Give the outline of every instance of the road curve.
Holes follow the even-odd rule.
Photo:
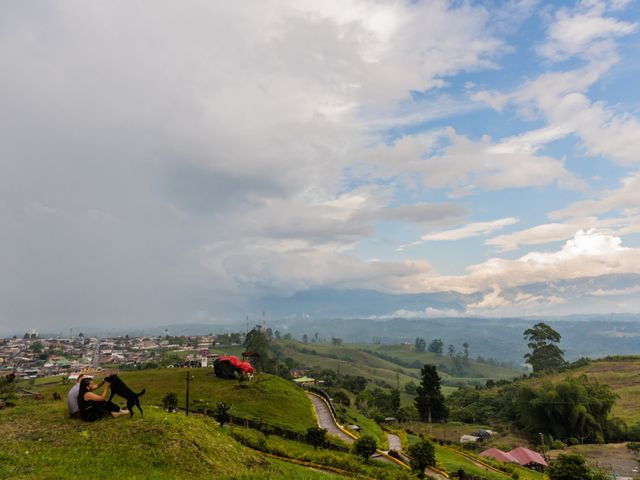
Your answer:
[[[341,430],[336,424],[329,408],[323,399],[313,394],[307,393],[313,404],[320,428],[327,430],[328,434],[333,435],[350,444],[354,442],[354,439]]]

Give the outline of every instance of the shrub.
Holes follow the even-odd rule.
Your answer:
[[[178,408],[178,398],[176,394],[172,392],[169,392],[163,397],[162,402],[163,407],[167,412],[172,413],[177,412]]]
[[[552,449],[564,449],[566,446],[566,444],[559,440],[553,440],[550,445]]]
[[[364,435],[356,440],[353,444],[352,449],[353,453],[358,456],[362,457],[365,462],[369,459],[369,457],[375,453],[377,448],[377,443],[374,437],[368,435]]]
[[[327,430],[317,427],[309,427],[306,432],[305,436],[306,442],[313,446],[314,450],[324,445],[326,441]]]
[[[219,423],[221,427],[230,421],[230,416],[229,412],[231,408],[231,406],[223,402],[217,402],[215,411],[213,416]]]
[[[410,464],[412,471],[417,472],[420,477],[423,477],[425,468],[436,464],[435,452],[435,448],[432,442],[426,439],[422,439],[421,441],[409,447],[409,454],[411,457]]]

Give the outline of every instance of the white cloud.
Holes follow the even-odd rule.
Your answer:
[[[582,200],[574,203],[564,208],[551,212],[548,216],[553,219],[558,219],[570,217],[583,217],[615,211],[627,211],[635,214],[640,206],[640,174],[637,174],[624,178],[620,188],[605,191],[598,194],[595,199]]]
[[[414,291],[456,291],[462,293],[484,292],[490,286],[501,290],[536,283],[551,283],[556,281],[625,273],[640,273],[640,249],[624,247],[620,238],[591,231],[587,232],[581,231],[563,245],[560,250],[553,252],[530,252],[516,259],[492,258],[484,262],[467,267],[465,275],[455,276],[438,276],[430,275],[414,286]]]
[[[486,235],[494,231],[519,222],[519,219],[511,217],[485,222],[478,222],[470,223],[460,228],[424,235],[420,238],[424,241],[446,240],[450,241],[455,240],[459,240],[480,235]]]
[[[452,196],[465,196],[475,192],[554,185],[561,188],[581,190],[585,188],[584,182],[568,171],[562,161],[545,155],[535,155],[531,149],[524,148],[523,144],[533,140],[512,138],[505,143],[495,143],[486,135],[476,142],[463,135],[457,134],[453,128],[446,129],[398,138],[392,145],[378,146],[369,153],[369,161],[376,169],[375,173],[380,176],[387,177],[399,176],[412,178],[418,176],[424,186],[431,188],[448,188]],[[520,144],[520,148],[513,148],[516,143]]]
[[[591,292],[591,295],[599,297],[604,296],[622,296],[637,295],[640,291],[640,286],[636,286],[627,288],[619,289],[598,289]]]
[[[606,2],[594,1],[596,2],[581,2],[576,10],[562,9],[557,12],[553,21],[549,26],[546,42],[538,47],[539,54],[554,61],[560,61],[572,56],[579,55],[589,57],[595,55],[600,56],[613,48],[609,41],[614,37],[630,34],[636,30],[637,24],[621,21],[614,18],[605,16]],[[618,3],[617,9],[624,7]]]
[[[378,141],[376,129],[395,121],[413,123],[430,117],[404,106],[411,92],[437,88],[458,72],[490,67],[505,45],[486,28],[492,17],[484,8],[438,0],[424,3],[351,1],[267,1],[241,5],[197,1],[185,3],[157,2],[68,5],[63,2],[21,3],[4,8],[0,21],[0,104],[0,163],[0,218],[8,232],[0,246],[5,281],[0,281],[0,319],[40,319],[54,323],[82,321],[86,318],[123,324],[131,317],[155,323],[211,312],[234,315],[253,294],[331,283],[390,288],[430,269],[426,262],[401,263],[363,262],[350,253],[358,241],[371,235],[373,219],[444,225],[465,213],[453,204],[387,207],[395,197],[394,187],[368,187],[375,181],[365,164],[353,188],[349,175],[358,168],[355,159]],[[470,106],[444,100],[441,115],[465,111]]]

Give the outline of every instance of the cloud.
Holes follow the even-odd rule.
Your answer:
[[[631,287],[622,289],[611,289],[607,290],[603,289],[598,289],[591,292],[591,295],[599,297],[606,296],[622,296],[637,295],[640,291],[640,286]]]
[[[614,18],[605,16],[606,3],[600,1],[580,2],[576,10],[562,9],[558,11],[548,29],[546,42],[536,48],[538,53],[549,60],[560,61],[576,55],[588,57],[595,55],[603,55],[603,50],[607,51],[611,49],[610,39],[632,33],[637,29],[637,24],[621,21]],[[616,9],[624,7],[618,2]]]
[[[620,188],[604,191],[597,194],[595,199],[591,199],[575,202],[564,208],[550,212],[549,217],[553,219],[558,219],[572,217],[583,217],[615,211],[623,211],[636,212],[640,205],[640,174],[636,173],[623,179]]]
[[[530,252],[516,259],[491,258],[484,262],[467,267],[466,274],[457,276],[444,276],[430,275],[414,288],[419,291],[455,291],[461,293],[484,292],[489,285],[502,290],[537,283],[551,283],[559,281],[615,274],[640,273],[640,249],[624,247],[620,238],[591,231],[579,231],[558,250],[549,252]]]
[[[520,188],[556,185],[561,188],[581,190],[585,188],[585,183],[567,170],[562,161],[546,155],[535,155],[534,150],[521,147],[513,148],[516,143],[523,144],[523,140],[513,138],[504,143],[495,143],[486,135],[476,142],[450,128],[398,138],[393,144],[375,147],[369,154],[370,163],[376,168],[375,174],[382,177],[418,178],[426,188],[447,188],[452,196],[465,196],[475,192],[500,190],[510,188]]]
[[[485,222],[476,222],[468,224],[460,228],[436,233],[424,235],[420,238],[424,241],[445,240],[451,241],[454,240],[459,240],[480,235],[486,235],[494,231],[519,222],[519,219],[511,217]]]
[[[450,224],[468,213],[465,208],[459,205],[450,203],[434,204],[418,203],[411,205],[404,205],[396,207],[389,207],[378,211],[377,215],[380,219],[403,221],[423,225],[437,225]]]
[[[0,322],[65,325],[91,321],[119,325],[184,321],[205,317],[221,320],[238,317],[254,295],[332,283],[401,290],[430,269],[428,261],[366,263],[353,253],[354,245],[372,235],[372,222],[377,219],[434,225],[449,224],[465,213],[452,203],[397,206],[395,186],[381,187],[362,157],[380,141],[379,130],[396,121],[412,123],[430,117],[409,107],[412,92],[441,88],[449,75],[491,67],[505,45],[487,28],[492,14],[482,7],[443,1],[383,3],[353,0],[349,1],[259,2],[246,6],[195,1],[180,5],[169,2],[124,3],[70,5],[53,1],[34,6],[23,3],[7,7],[0,18],[0,58],[4,73],[0,78],[0,163],[0,217],[6,230],[0,250],[4,273],[0,285]],[[444,101],[441,115],[466,111],[470,106]]]

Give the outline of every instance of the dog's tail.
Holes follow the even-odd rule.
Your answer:
[[[135,395],[140,396],[144,394],[146,390],[146,389],[142,388],[144,389],[139,393]]]

